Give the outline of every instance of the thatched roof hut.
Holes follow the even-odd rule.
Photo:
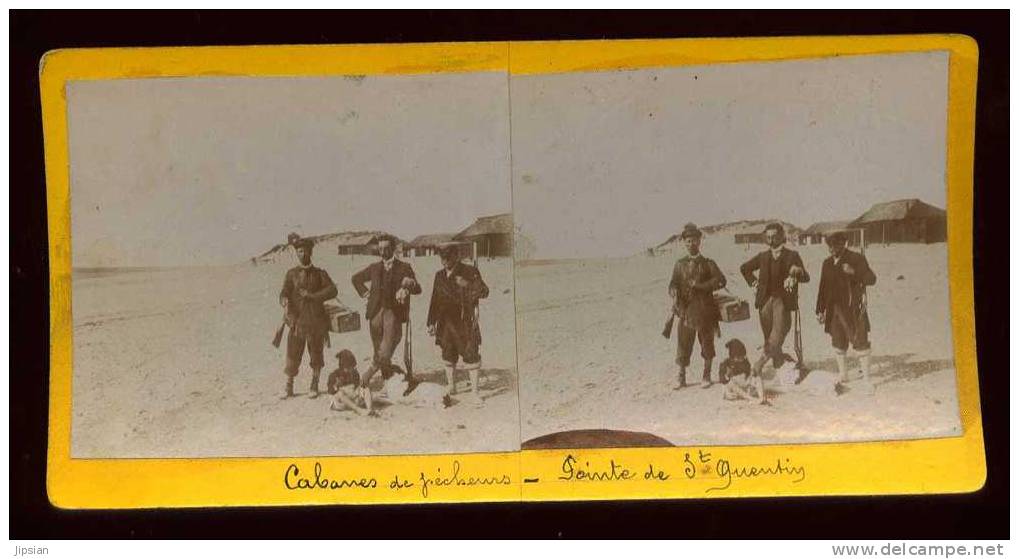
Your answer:
[[[926,203],[918,199],[903,199],[873,205],[868,211],[850,223],[849,227],[864,229],[865,243],[922,243],[945,242],[947,238],[947,216],[946,211]]]
[[[434,255],[439,245],[453,240],[455,233],[439,233],[437,234],[428,234],[415,237],[409,244],[405,246],[405,250],[411,253],[412,256],[425,256]]]
[[[513,222],[512,215],[507,213],[490,216],[481,217],[465,229],[454,236],[454,240],[463,241],[470,241],[474,243],[478,257],[508,257],[512,255],[513,237]]]
[[[818,244],[823,243],[826,236],[837,231],[850,231],[851,220],[842,220],[840,221],[834,221],[818,222],[811,225],[800,234],[799,240],[800,244]],[[849,244],[854,246],[859,244],[860,240],[859,235],[849,235]]]

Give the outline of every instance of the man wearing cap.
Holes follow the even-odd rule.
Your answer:
[[[409,296],[420,294],[422,290],[410,265],[396,258],[394,238],[387,236],[378,241],[380,260],[371,264],[352,276],[352,283],[359,296],[367,298],[366,315],[374,351],[372,364],[361,376],[361,391],[367,407],[371,411],[371,395],[368,385],[375,373],[381,370],[385,379],[392,375],[391,359],[402,337],[402,328],[409,315]],[[370,288],[364,285],[370,282]]]
[[[798,310],[798,284],[809,282],[809,276],[798,253],[785,247],[785,232],[781,223],[773,222],[765,226],[764,235],[768,247],[740,266],[741,274],[755,292],[755,306],[758,310],[764,342],[764,350],[754,365],[753,372],[758,376],[770,357],[775,367],[781,366],[784,356],[782,348],[792,323],[791,312]]]
[[[868,336],[870,325],[866,305],[866,287],[876,284],[876,276],[870,268],[865,256],[847,249],[847,235],[843,232],[834,232],[825,238],[830,255],[822,264],[815,315],[830,336],[839,372],[839,382],[847,383],[846,353],[850,344],[857,353],[866,384],[873,388],[870,376],[870,343]]]
[[[312,375],[309,397],[316,398],[319,394],[319,381],[321,369],[324,365],[323,348],[328,342],[329,319],[324,307],[324,302],[337,296],[337,288],[326,271],[311,264],[314,242],[309,239],[294,238],[292,242],[299,264],[287,271],[279,297],[280,305],[286,309],[284,320],[288,327],[286,364],[284,370],[287,377],[284,398],[293,397],[293,380],[297,374],[306,346],[309,354]]]
[[[676,261],[669,286],[669,293],[673,301],[673,313],[678,318],[676,363],[679,367],[676,389],[686,388],[686,371],[689,365],[695,337],[699,341],[703,363],[702,383],[705,389],[712,384],[710,373],[715,352],[714,339],[719,333],[719,312],[713,297],[713,292],[724,287],[727,282],[715,262],[700,253],[702,234],[695,224],[690,223],[684,226],[680,237],[688,254]]]
[[[450,397],[454,392],[456,367],[458,360],[463,359],[463,368],[468,371],[472,388],[470,397],[476,404],[480,404],[478,378],[481,361],[479,350],[481,339],[480,328],[475,317],[479,301],[489,296],[489,290],[476,267],[461,262],[458,256],[456,243],[448,243],[439,246],[442,267],[435,275],[427,321],[428,334],[436,337],[436,344],[441,348],[447,383],[446,405],[451,403]]]

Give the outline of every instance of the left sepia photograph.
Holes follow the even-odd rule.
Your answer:
[[[384,76],[171,78],[70,81],[66,88],[70,171],[73,343],[71,458],[335,456],[499,452],[519,449],[508,84],[505,72]]]

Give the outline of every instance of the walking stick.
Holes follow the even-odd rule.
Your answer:
[[[472,342],[476,342],[480,331],[480,304],[475,302],[473,313],[473,323],[470,328],[469,333]],[[480,274],[480,271],[478,265],[477,250],[476,245],[472,245],[472,259],[475,270]],[[481,371],[478,369],[478,384],[481,385]],[[472,386],[472,390],[476,390],[479,388]],[[461,303],[461,307],[463,307],[464,302],[462,299]]]
[[[796,363],[798,369],[803,370],[804,368],[803,349],[801,323],[801,314],[798,296],[798,291],[797,294],[797,309],[794,314],[794,351],[796,355],[797,362]]]
[[[412,340],[412,326],[410,310],[409,294],[408,297],[408,312],[406,324],[406,328],[403,359],[406,370],[406,376],[409,385],[413,376]]]
[[[412,324],[410,308],[410,295],[408,294],[406,330],[404,344],[404,354],[403,358],[405,367],[405,379],[407,383],[407,387],[402,396],[408,396],[417,386],[420,382],[414,378],[413,369],[412,344]]]

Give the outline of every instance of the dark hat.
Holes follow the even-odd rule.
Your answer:
[[[737,358],[745,357],[747,353],[745,346],[741,340],[737,338],[731,338],[725,345],[731,356]]]
[[[296,248],[294,249],[300,248],[313,249],[314,245],[314,241],[310,238],[301,238],[299,237],[291,241],[291,244]]]
[[[838,244],[843,245],[847,243],[848,239],[847,234],[843,231],[836,231],[829,234],[825,237],[825,241],[829,246]]]
[[[781,223],[775,222],[771,222],[766,225],[764,229],[765,232],[771,230],[775,231],[781,235],[785,234],[784,228]]]
[[[695,237],[700,238],[702,235],[702,233],[695,224],[691,223],[687,223],[684,227],[680,235],[680,239],[684,239],[688,237]]]
[[[438,254],[442,257],[455,256],[457,253],[458,244],[451,242],[445,242],[437,245]]]

